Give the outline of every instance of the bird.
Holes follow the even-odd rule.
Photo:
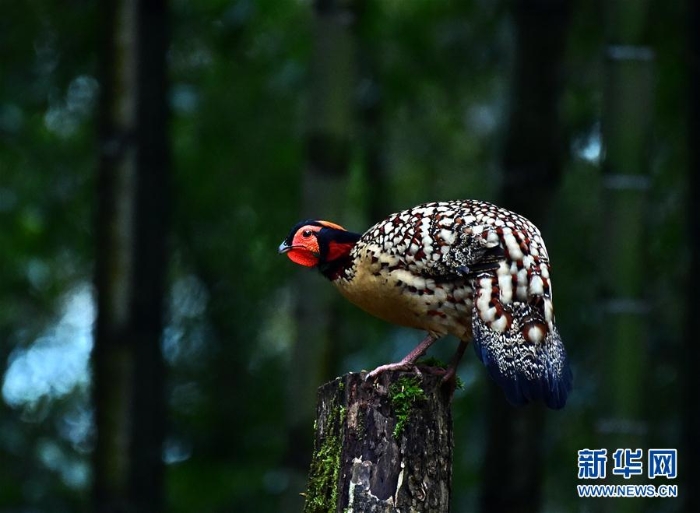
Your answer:
[[[370,314],[391,323],[428,332],[426,338],[401,361],[377,367],[368,377],[393,369],[406,369],[413,366],[434,342],[445,335],[453,335],[461,341],[445,374],[452,378],[469,342],[490,375],[503,390],[508,401],[516,406],[541,401],[553,409],[562,409],[572,388],[572,375],[566,351],[555,323],[549,256],[539,229],[525,217],[488,202],[477,200],[454,200],[425,203],[390,215],[361,234],[349,231],[338,224],[323,220],[305,219],[293,226],[277,250],[294,263],[320,271],[347,299]]]

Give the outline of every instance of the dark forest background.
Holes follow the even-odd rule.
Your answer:
[[[572,361],[576,387],[564,411],[510,407],[470,351],[459,371],[465,386],[454,397],[455,449],[453,511],[582,511],[699,512],[699,356],[695,328],[700,306],[695,281],[700,273],[700,9],[696,0],[459,0],[226,0],[122,0],[54,2],[32,0],[4,4],[0,32],[0,512],[300,512],[312,442],[316,387],[337,375],[396,360],[414,346],[423,334],[383,324],[343,301],[323,278],[278,256],[277,247],[291,226],[304,217],[323,218],[360,232],[390,213],[425,201],[466,198],[491,200],[525,215],[542,227],[552,260],[557,321]],[[576,494],[578,449],[671,447],[679,450],[679,499],[580,500]],[[439,342],[433,354],[449,359],[457,340]]]

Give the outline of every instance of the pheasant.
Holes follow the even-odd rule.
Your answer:
[[[447,371],[452,376],[470,340],[492,378],[502,387],[508,400],[517,405],[540,400],[553,409],[563,408],[571,388],[572,376],[565,349],[555,324],[549,258],[539,230],[524,217],[487,202],[470,200],[425,203],[391,215],[362,234],[353,233],[334,223],[321,220],[304,220],[295,225],[278,249],[297,264],[318,269],[349,300],[372,315],[392,323],[427,331],[427,337],[400,362],[381,366],[371,372],[370,377],[389,369],[411,367],[439,337],[449,334],[456,336],[460,343]]]

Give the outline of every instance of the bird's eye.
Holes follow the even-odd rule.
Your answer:
[[[312,231],[307,229],[302,232],[302,236],[305,237],[310,237],[312,235]]]

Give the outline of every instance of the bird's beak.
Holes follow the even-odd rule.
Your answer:
[[[279,245],[278,250],[279,254],[283,254],[289,252],[292,248],[292,246],[286,245],[288,244],[284,241]]]

